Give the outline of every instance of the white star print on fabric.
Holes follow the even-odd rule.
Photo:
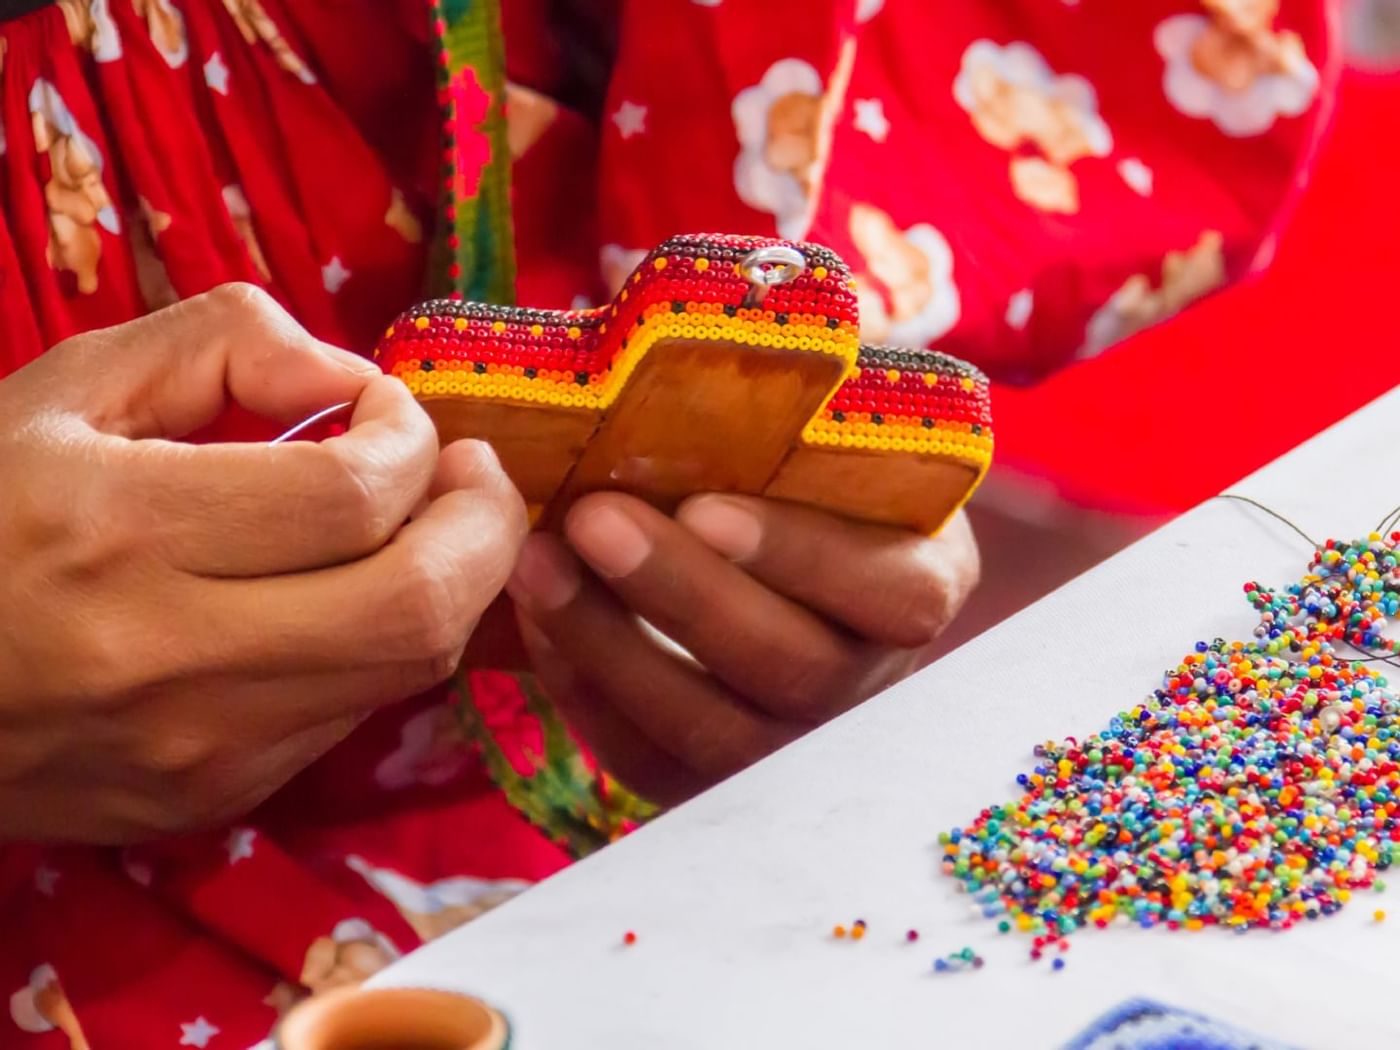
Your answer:
[[[884,112],[882,99],[858,99],[854,101],[855,118],[853,123],[856,129],[863,132],[877,143],[886,142],[890,129],[890,124]]]
[[[230,832],[225,844],[230,866],[242,859],[251,858],[254,852],[253,843],[256,837],[256,832],[248,828],[234,828]]]
[[[335,256],[321,269],[324,288],[331,294],[336,294],[351,276],[351,272],[344,265],[337,255]]]
[[[45,896],[50,897],[54,896],[56,884],[60,877],[60,873],[46,865],[42,865],[34,871],[34,884],[37,891]]]
[[[212,1024],[202,1016],[198,1016],[194,1022],[180,1024],[182,1036],[178,1045],[207,1048],[212,1038],[220,1033],[220,1029]]]
[[[1141,196],[1149,196],[1153,193],[1154,179],[1154,174],[1151,168],[1136,158],[1121,160],[1117,166],[1117,172],[1126,184]]]
[[[225,96],[229,94],[228,86],[229,72],[223,61],[219,52],[215,51],[206,62],[203,67],[206,84],[213,90]]]
[[[624,139],[628,139],[645,131],[645,124],[647,113],[647,107],[625,100],[611,118]]]

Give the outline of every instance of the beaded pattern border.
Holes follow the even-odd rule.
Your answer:
[[[805,445],[949,456],[984,472],[991,461],[992,437],[987,378],[968,364],[934,352],[859,346],[857,309],[848,269],[834,253],[815,245],[798,245],[809,266],[796,280],[772,288],[760,306],[743,306],[752,286],[738,268],[741,259],[756,248],[786,243],[765,238],[691,235],[669,239],[644,259],[611,305],[593,310],[566,312],[494,307],[459,301],[433,301],[411,309],[387,330],[377,356],[385,371],[400,377],[418,398],[480,398],[598,411],[613,403],[639,363],[659,340],[684,339],[829,354],[844,362],[844,380],[801,435]]]

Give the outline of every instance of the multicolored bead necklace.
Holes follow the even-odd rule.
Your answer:
[[[1330,541],[1315,553],[1302,581],[1278,590],[1247,583],[1246,598],[1261,617],[1252,641],[1197,643],[1145,702],[1113,718],[1105,732],[1037,747],[1038,766],[1017,778],[1024,791],[1019,801],[985,808],[969,826],[943,834],[945,872],[959,879],[987,918],[1037,936],[1037,948],[1087,925],[1133,922],[1143,927],[1282,929],[1338,911],[1356,890],[1378,886],[1377,874],[1390,866],[1400,841],[1400,697],[1381,672],[1400,650],[1400,643],[1383,636],[1388,619],[1400,611],[1400,532],[1349,543]]]

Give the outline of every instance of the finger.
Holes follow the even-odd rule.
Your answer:
[[[290,423],[335,403],[355,400],[380,372],[372,362],[312,338],[271,297],[253,285],[225,285],[154,314],[56,347],[51,367],[62,372],[66,381],[59,384],[57,404],[80,415],[99,431],[129,438],[183,436],[212,422],[233,402],[263,417]]]
[[[637,499],[615,494],[596,494],[576,503],[565,522],[567,540],[632,611],[694,655],[708,670],[749,701],[776,716],[817,722],[868,697],[879,653],[797,603],[777,593],[716,553],[683,527]]]
[[[208,592],[200,613],[207,623],[202,633],[223,640],[217,649],[194,658],[195,665],[225,671],[304,672],[424,663],[433,668],[436,681],[451,673],[473,627],[508,577],[526,529],[524,505],[487,446],[470,442],[460,454],[471,453],[475,467],[463,475],[477,480],[472,486],[446,492],[378,552],[356,562],[317,571],[256,580],[223,580]]]
[[[696,667],[660,649],[648,639],[625,608],[597,582],[584,577],[579,564],[555,537],[536,533],[528,538],[508,587],[511,596],[575,672],[651,740],[709,781],[733,774],[794,737],[799,731],[746,704]]]
[[[700,792],[706,785],[701,777],[666,750],[656,745],[629,719],[604,700],[600,691],[580,680],[543,633],[524,613],[519,613],[520,636],[535,676],[563,717],[608,773],[633,791],[655,803],[672,806]]]
[[[906,531],[858,523],[799,505],[747,497],[706,495],[688,500],[676,515],[679,522],[716,551],[771,588],[844,625],[863,637],[901,648],[920,648],[935,639],[956,615],[976,585],[979,573],[978,550],[965,514],[958,513],[939,534],[930,538]]]
[[[393,378],[380,377],[364,387],[346,433],[319,443],[185,445],[159,440],[113,443],[105,506],[127,507],[128,527],[151,542],[174,568],[200,576],[257,576],[300,571],[351,561],[381,548],[402,524],[441,468],[435,429],[404,385]]]

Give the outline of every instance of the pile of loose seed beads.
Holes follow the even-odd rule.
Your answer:
[[[1129,921],[1145,927],[1281,929],[1337,911],[1355,890],[1374,887],[1400,847],[1400,699],[1381,672],[1400,646],[1383,636],[1388,619],[1400,611],[1400,532],[1345,544],[1331,541],[1314,556],[1302,581],[1279,591],[1248,583],[1244,591],[1261,618],[1253,641],[1198,643],[1146,702],[1112,719],[1107,730],[1086,740],[1042,745],[1034,772],[1017,777],[1025,792],[1017,802],[985,808],[969,827],[944,834],[944,868],[972,894],[978,910],[1008,933],[1012,928],[1037,934],[1033,955],[1085,925]]]

